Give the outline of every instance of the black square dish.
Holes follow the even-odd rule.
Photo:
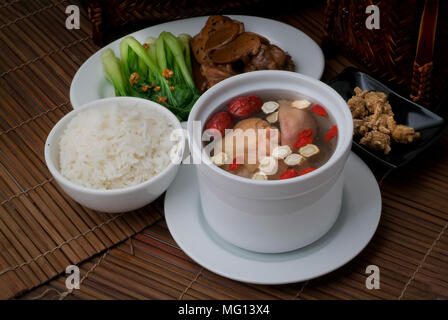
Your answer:
[[[354,137],[353,144],[353,150],[362,155],[372,158],[381,163],[391,168],[397,168],[402,166],[414,158],[439,138],[446,127],[446,121],[438,115],[419,105],[399,95],[384,84],[365,73],[355,68],[350,67],[346,69],[334,79],[327,83],[340,94],[346,102],[354,95],[354,88],[358,86],[363,90],[385,92],[388,96],[389,102],[395,115],[395,119],[397,123],[413,127],[417,131],[421,133],[421,137],[410,144],[401,144],[392,142],[390,153],[386,155],[380,152],[373,151],[364,146],[359,144],[359,138]]]

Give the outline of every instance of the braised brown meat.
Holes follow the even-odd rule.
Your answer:
[[[205,44],[205,51],[208,52],[211,50],[216,49],[227,44],[235,39],[241,32],[241,28],[239,24],[232,23],[228,27],[220,29],[215,32],[210,34]]]
[[[286,70],[293,71],[295,66],[290,56],[277,46],[270,44],[269,40],[262,36],[252,32],[245,32],[244,25],[240,22],[224,16],[217,15],[209,18],[200,33],[193,37],[191,43],[195,59],[200,68],[201,76],[195,76],[195,80],[198,87],[203,91],[224,79],[239,73],[260,70]]]
[[[213,63],[219,64],[236,62],[240,60],[246,56],[254,56],[260,51],[261,43],[260,39],[258,35],[251,33],[245,32],[240,34],[237,38],[226,45],[212,51],[211,51],[209,55]]]
[[[211,63],[205,63],[200,66],[201,73],[207,81],[206,84],[206,88],[202,88],[204,90],[227,78],[237,74],[233,69],[231,64],[224,64],[218,65]]]
[[[266,45],[262,45],[257,55],[255,55],[248,60],[245,66],[244,71],[247,72],[258,70],[275,70],[277,65],[276,65],[275,61],[271,55],[269,49],[270,48]]]
[[[289,55],[288,55],[278,47],[274,45],[265,45],[261,45],[259,53],[246,62],[244,70],[246,72],[258,70],[283,70],[294,71],[294,64],[291,59]]]
[[[214,15],[216,16],[210,16],[200,33],[195,36],[192,40],[193,53],[197,62],[201,64],[210,61],[209,50],[219,47],[229,42],[240,33],[244,32],[244,25],[241,23],[224,16]]]
[[[206,90],[208,85],[208,81],[203,75],[201,71],[201,65],[195,60],[197,59],[192,59],[192,66],[194,82],[195,82],[197,88],[202,92]]]

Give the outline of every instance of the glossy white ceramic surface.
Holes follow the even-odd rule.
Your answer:
[[[272,254],[255,252],[242,249],[224,240],[213,231],[205,220],[201,206],[195,167],[191,165],[182,165],[176,178],[168,190],[165,197],[165,217],[170,231],[175,241],[188,256],[207,269],[220,275],[239,281],[261,284],[283,284],[304,281],[324,275],[344,265],[361,252],[368,243],[374,234],[379,222],[381,214],[381,197],[378,185],[375,178],[369,169],[358,156],[351,152],[344,173],[344,182],[341,212],[332,228],[320,239],[309,245],[294,251]]]
[[[244,23],[246,30],[258,33],[269,39],[273,43],[289,53],[296,64],[296,72],[298,72],[319,79],[323,73],[325,61],[322,51],[318,45],[311,38],[301,31],[289,25],[269,19],[251,16],[235,15],[229,16]],[[102,51],[107,48],[111,48],[119,58],[119,45],[122,39],[118,39],[101,49],[84,62],[75,75],[72,81],[70,89],[70,100],[72,105],[75,109],[88,102],[98,99],[115,96],[112,85],[104,78],[100,56]],[[176,35],[183,33],[189,34],[193,36],[200,32],[208,17],[197,17],[179,20],[152,26],[130,34],[140,41],[144,41],[149,36],[156,37],[163,31],[171,32]]]
[[[121,189],[103,190],[90,189],[73,183],[60,174],[59,169],[59,141],[69,121],[77,114],[83,111],[84,108],[95,108],[103,106],[120,105],[137,105],[153,110],[157,110],[167,115],[169,120],[173,123],[175,128],[182,128],[179,120],[166,108],[156,103],[144,99],[128,97],[117,97],[97,100],[89,103],[77,109],[70,112],[57,122],[47,138],[45,146],[45,158],[47,166],[57,182],[65,192],[77,202],[91,209],[99,211],[112,213],[129,211],[137,209],[146,205],[161,195],[168,187],[175,177],[179,167],[178,164],[171,163],[161,172],[147,181],[137,185]]]
[[[309,244],[325,234],[338,217],[341,200],[343,183],[340,178],[350,151],[353,132],[352,116],[346,103],[337,92],[323,82],[298,73],[282,71],[256,71],[228,78],[205,92],[196,103],[188,120],[188,132],[191,152],[195,158],[209,159],[202,147],[201,136],[195,132],[194,121],[200,121],[203,125],[216,110],[226,105],[233,98],[254,93],[265,99],[271,98],[269,93],[282,92],[286,95],[306,97],[325,107],[331,120],[339,127],[335,152],[325,164],[316,170],[303,176],[285,180],[269,181],[259,181],[236,176],[219,168],[208,161],[203,161],[198,166],[198,175],[205,218],[216,233],[228,241],[247,250],[272,253],[294,250]]]

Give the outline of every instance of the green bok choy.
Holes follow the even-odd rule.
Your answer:
[[[181,120],[186,120],[192,107],[200,95],[195,85],[193,78],[190,54],[190,35],[182,34],[177,37],[168,32],[162,32],[157,39],[148,37],[143,45],[131,36],[124,38],[120,44],[120,51],[121,61],[116,57],[111,49],[106,49],[101,56],[103,68],[107,80],[113,83],[116,96],[132,96],[145,98],[156,102],[165,106],[170,110]]]

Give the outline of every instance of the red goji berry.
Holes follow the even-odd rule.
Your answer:
[[[309,169],[305,169],[301,171],[298,175],[301,176],[311,172],[317,169],[318,168],[307,168]]]
[[[233,171],[237,169],[242,165],[238,163],[237,164],[237,159],[235,157],[232,163],[232,164],[229,165],[229,171]]]
[[[309,144],[312,143],[312,137],[302,137],[304,138],[299,138],[295,144],[294,143],[294,148],[296,148],[297,149]]]
[[[298,134],[298,139],[300,139],[306,137],[311,137],[313,132],[311,128],[304,130]]]
[[[317,105],[314,105],[311,109],[313,112],[321,116],[326,116],[328,115],[325,109],[320,105],[316,104]]]
[[[337,135],[338,131],[337,125],[333,125],[328,131],[325,136],[324,139],[325,142],[329,142],[331,140]]]
[[[297,176],[297,171],[294,169],[287,169],[282,175],[281,174],[279,178],[280,180],[284,179],[287,179],[292,178]]]

